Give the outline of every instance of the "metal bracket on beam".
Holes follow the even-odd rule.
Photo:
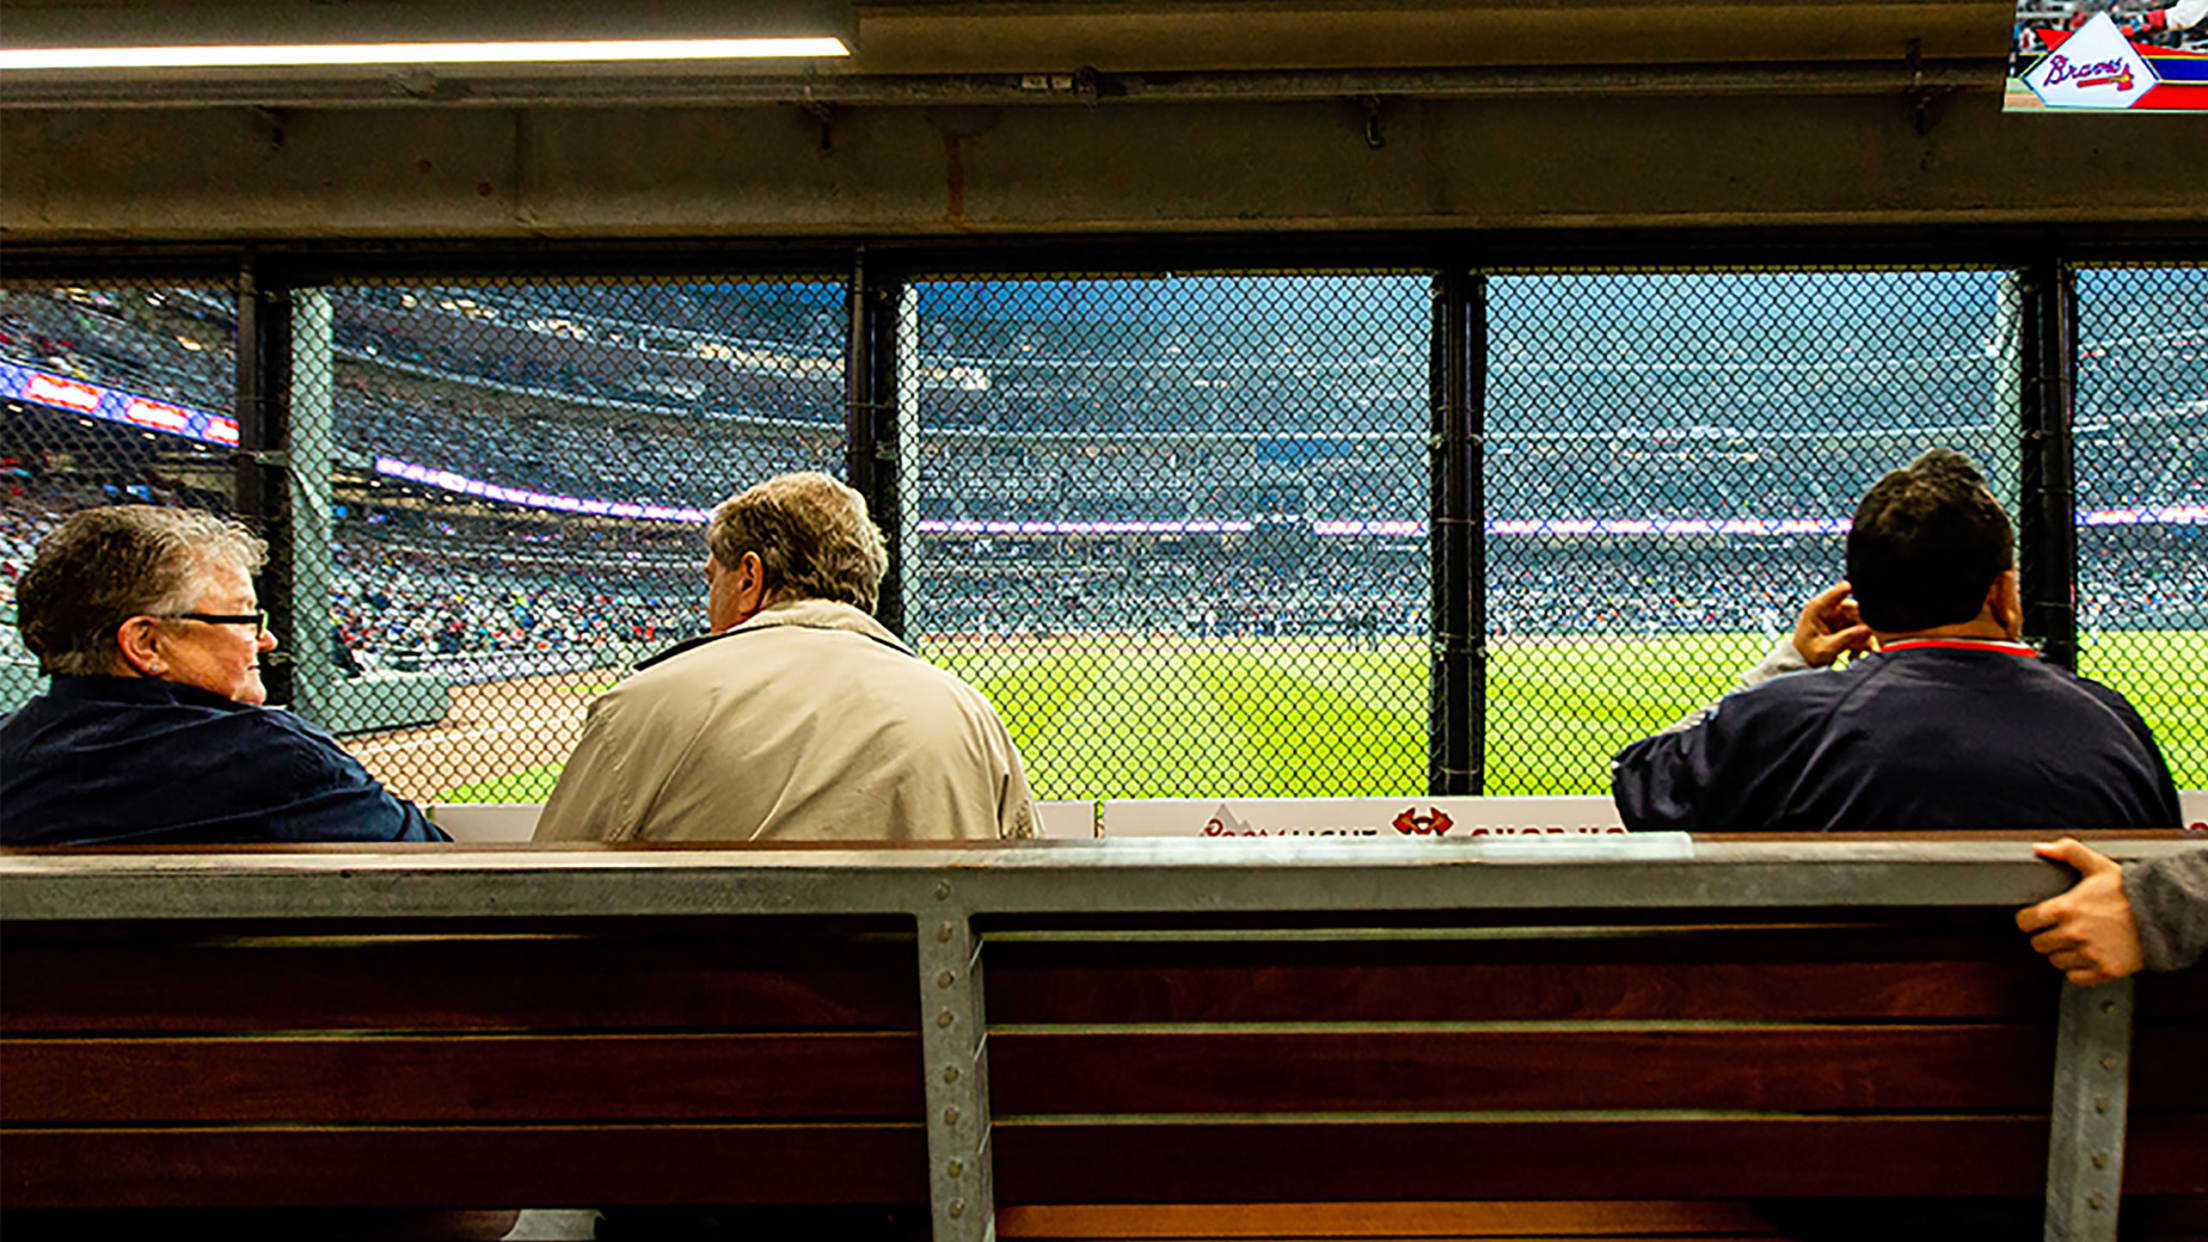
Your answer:
[[[2065,984],[2061,1000],[2052,1102],[2044,1242],[2115,1242],[2120,1199],[2134,1000],[2133,980],[2127,979],[2086,988]]]
[[[825,152],[831,151],[833,138],[832,128],[835,118],[835,110],[831,104],[812,98],[812,89],[808,87],[805,98],[799,102],[799,107],[819,123],[818,151]]]
[[[1904,91],[1912,109],[1914,132],[1919,137],[1927,136],[1931,124],[1930,111],[1932,106],[1952,91],[1953,87],[1936,87],[1928,82],[1923,61],[1921,37],[1908,40],[1906,60],[1910,71],[1910,80]]]
[[[915,912],[918,928],[920,989],[931,1222],[935,1242],[989,1242],[995,1235],[991,1133],[987,1079],[987,1035],[981,973],[981,943],[972,926],[972,910],[958,900],[951,877],[934,882],[931,901]]]
[[[248,464],[288,471],[292,466],[292,454],[287,450],[268,449],[264,450],[251,450],[239,449],[232,452],[229,459],[233,465]]]

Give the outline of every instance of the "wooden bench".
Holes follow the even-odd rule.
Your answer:
[[[2200,1226],[2208,1189],[2208,976],[2068,990],[2012,929],[2010,912],[2063,886],[2020,842],[1698,841],[1691,859],[1610,860],[1458,844],[1096,843],[957,850],[651,849],[15,853],[0,859],[0,1202],[12,1223],[67,1231],[83,1210],[843,1205],[888,1233],[984,1236],[1775,1236],[1794,1217],[1744,1199],[2045,1197],[2062,1238],[2112,1237],[2117,1208],[2149,1234]],[[2181,846],[2150,840],[2109,847],[2138,854]]]

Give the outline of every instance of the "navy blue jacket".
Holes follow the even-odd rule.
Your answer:
[[[211,844],[450,840],[414,806],[393,796],[326,734],[286,712],[246,705],[194,687],[151,679],[55,676],[49,691],[0,721],[0,845]]]
[[[1612,787],[1624,822],[1629,828],[1699,832],[1960,829],[2174,829],[2182,824],[2174,783],[2146,724],[2120,693],[2036,659],[1995,650],[1924,647],[1867,656],[1842,669],[1788,674],[1724,698],[1697,725],[1637,742],[1616,756]]]

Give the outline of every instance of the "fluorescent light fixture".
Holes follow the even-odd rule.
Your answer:
[[[130,4],[12,7],[0,29],[0,71],[114,71],[180,69],[281,69],[346,66],[597,63],[848,57],[856,44],[851,0],[531,0],[352,0],[342,3],[311,3],[304,0],[216,0],[212,3],[139,2]]]
[[[851,53],[840,38],[780,38],[672,39],[290,45],[163,46],[0,49],[0,71],[42,70],[275,67],[414,64],[487,64],[843,57]]]

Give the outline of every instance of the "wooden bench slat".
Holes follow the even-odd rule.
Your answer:
[[[14,1208],[351,1205],[453,1207],[527,1204],[539,1207],[719,1203],[925,1203],[927,1159],[924,1131],[917,1122],[780,1126],[570,1126],[336,1129],[300,1127],[188,1129],[14,1130],[0,1137],[0,1200]]]
[[[1483,1121],[1171,1123],[998,1121],[994,1136],[997,1196],[1002,1202],[1073,1203],[1486,1199],[1650,1199],[1692,1188],[1707,1197],[2038,1195],[2045,1176],[2048,1125],[2044,1117],[1959,1116],[1942,1118],[1727,1118],[1652,1120],[1588,1120],[1561,1117]],[[2142,1192],[2185,1193],[2188,1187],[2161,1185],[2169,1170],[2150,1159],[2135,1188]],[[2160,1138],[2148,1124],[2138,1139],[2150,1149]]]
[[[2169,1113],[2140,1109],[2141,1097],[2134,1093],[2125,1142],[2123,1187],[2125,1194],[2208,1196],[2208,1112]],[[2208,1209],[2197,1213],[2193,1219],[2208,1225]],[[2193,1072],[2199,1074],[2200,1059],[2196,1053]]]
[[[1702,1108],[1792,1111],[2046,1110],[2053,1070],[2054,1034],[2049,1028],[2007,1025],[1896,1025],[1866,1026],[1714,1026],[1647,1029],[1575,1029],[1567,1025],[1524,1030],[1237,1031],[1231,1028],[1143,1031],[1016,1030],[991,1033],[992,1094],[996,1114],[1215,1113],[1433,1110]],[[2133,1056],[2134,1112],[2208,1110],[2208,1081],[2195,1031],[2157,1027],[2138,1033]]]
[[[1508,1201],[1483,1203],[1446,1202],[1273,1204],[1269,1203],[999,1205],[999,1237],[1133,1239],[1231,1238],[1244,1239],[1328,1237],[1372,1239],[1426,1237],[1467,1238],[1583,1238],[1686,1237],[1773,1238],[1770,1227],[1744,1204],[1723,1202],[1657,1201],[1576,1202]]]
[[[0,1028],[10,1032],[154,1030],[175,1033],[334,1029],[473,1029],[512,1030],[865,1028],[916,1030],[918,1007],[913,945],[874,941],[778,943],[770,940],[581,939],[531,936],[456,940],[404,938],[285,941],[277,944],[23,945],[0,951]]]
[[[1263,955],[1237,945],[1135,944],[1117,948],[1019,943],[987,946],[990,1017],[1005,1024],[1298,1021],[1319,1014],[1342,1021],[1726,1019],[1780,1021],[1845,1021],[1859,1019],[2016,1019],[2051,1023],[2061,978],[2018,944],[2000,960],[1781,961],[1651,961],[1618,955],[1613,946],[1574,944],[1582,957],[1532,955],[1522,946],[1483,943],[1405,946],[1402,955],[1346,952],[1322,946],[1274,945]]]
[[[2167,1024],[2208,1024],[2208,972],[2194,969],[2171,973],[2144,973],[2135,977],[2135,1020],[2142,1025]]]
[[[1229,1030],[1094,1033],[1004,1032],[991,1034],[992,1097],[995,1115],[1066,1114],[1655,1109],[1736,1109],[1789,1111],[2046,1110],[2053,1063],[2053,1033],[2043,1028],[1959,1025],[1851,1027],[1705,1027],[1661,1029],[1296,1032],[1239,1033]]]
[[[918,1118],[923,1108],[919,1037],[915,1034],[531,1036],[0,1040],[0,1080],[6,1083],[5,1120],[12,1126],[65,1123],[495,1122],[592,1120]]]

